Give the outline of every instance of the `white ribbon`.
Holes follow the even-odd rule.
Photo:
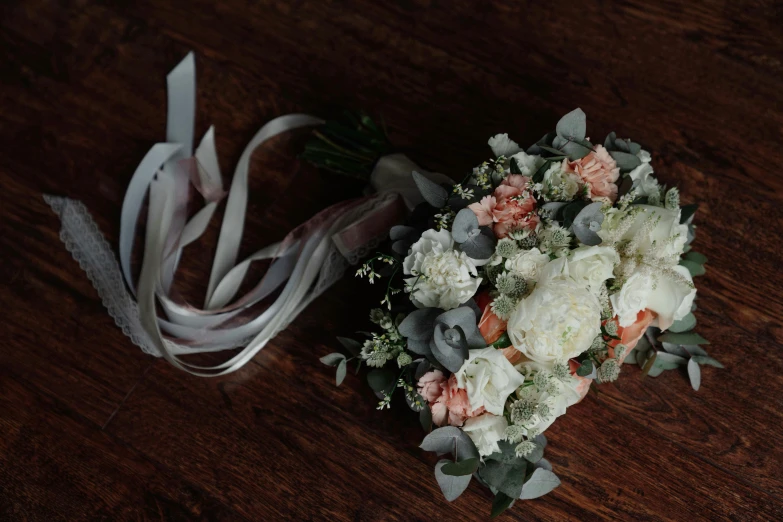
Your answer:
[[[238,162],[230,188],[203,310],[192,306],[171,295],[171,285],[183,248],[202,236],[224,193],[212,127],[192,154],[195,111],[195,60],[191,53],[167,76],[168,98],[167,142],[153,145],[134,172],[124,198],[120,223],[119,264],[82,202],[49,195],[43,196],[61,219],[61,239],[90,278],[110,314],[123,332],[146,352],[164,358],[176,367],[195,375],[215,376],[233,372],[244,365],[321,293],[342,276],[349,262],[353,262],[377,245],[391,224],[375,217],[391,218],[401,195],[409,209],[421,200],[410,179],[411,170],[421,170],[403,155],[392,155],[380,159],[370,181],[380,195],[332,206],[293,231],[283,242],[272,244],[237,263],[247,205],[249,163],[253,151],[274,136],[294,129],[323,124],[321,119],[300,113],[278,117],[265,124],[248,143]],[[131,275],[131,255],[142,205],[149,194],[142,268],[137,287]],[[223,363],[209,367],[183,361],[182,355],[216,351],[238,347],[243,349]],[[273,260],[264,278],[253,289],[234,299],[252,261]],[[204,198],[204,207],[186,221],[188,186],[192,182]],[[247,318],[248,309],[282,287],[279,295],[263,313]],[[357,226],[373,235],[357,245],[354,233],[341,236],[341,232]],[[156,302],[162,309],[165,317],[157,317]],[[428,173],[433,179],[446,180],[442,175]]]

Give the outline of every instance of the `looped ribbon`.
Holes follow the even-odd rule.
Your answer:
[[[61,238],[87,274],[116,323],[144,351],[163,358],[176,367],[198,376],[220,376],[240,369],[311,302],[343,275],[346,268],[374,248],[421,198],[410,175],[414,169],[441,183],[449,180],[441,174],[425,172],[400,153],[379,159],[369,181],[376,194],[330,206],[290,232],[281,242],[271,244],[237,263],[247,205],[250,157],[256,149],[275,136],[296,129],[324,124],[324,120],[305,114],[289,114],[272,119],[258,130],[242,153],[232,179],[204,303],[201,308],[189,304],[171,288],[183,249],[203,235],[220,202],[225,198],[212,126],[193,152],[196,88],[194,55],[190,54],[167,75],[168,110],[166,142],[154,144],[135,170],[123,200],[119,242],[119,263],[84,205],[75,200],[47,195],[43,196],[61,219]],[[131,275],[131,255],[143,204],[148,197],[148,204],[141,273],[136,283]],[[183,359],[184,355],[238,348],[242,349],[221,364],[209,366],[194,364]],[[272,260],[264,276],[251,290],[235,297],[252,262]],[[190,183],[204,199],[204,206],[189,219],[187,215]],[[261,314],[248,316],[247,310],[279,290],[279,295]],[[157,304],[165,317],[158,317]]]

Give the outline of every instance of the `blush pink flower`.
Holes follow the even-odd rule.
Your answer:
[[[427,402],[431,403],[437,400],[442,393],[442,389],[441,385],[445,383],[446,379],[442,372],[436,369],[426,373],[418,380],[417,387],[418,392]]]
[[[574,161],[567,161],[568,170],[577,174],[580,178],[590,189],[590,198],[594,201],[608,201],[613,203],[617,199],[618,189],[616,182],[618,180],[620,171],[615,161],[603,146],[597,145],[594,150],[581,159]]]
[[[479,415],[485,411],[483,406],[475,410],[471,410],[466,390],[458,387],[456,378],[453,374],[447,381],[441,384],[442,393],[434,402],[430,404],[433,422],[439,426],[443,426],[447,423],[453,426],[462,426],[466,419]]]
[[[501,238],[506,237],[510,232],[520,229],[534,229],[538,223],[538,216],[534,213],[535,207],[535,200],[528,190],[530,179],[525,176],[511,174],[494,190],[493,195],[484,197],[479,203],[473,203],[469,207],[476,215],[481,226],[487,226],[492,225],[496,237]]]

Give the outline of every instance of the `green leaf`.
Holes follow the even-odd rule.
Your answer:
[[[556,128],[557,135],[563,138],[571,140],[583,140],[586,135],[586,114],[579,108],[577,108],[562,117],[557,123]]]
[[[690,204],[686,205],[680,207],[681,213],[680,223],[683,224],[687,223],[693,216],[698,209],[698,204]]]
[[[524,484],[519,498],[525,500],[538,498],[549,493],[560,485],[560,480],[554,473],[543,468],[537,468],[528,480]]]
[[[708,261],[707,257],[700,253],[692,251],[690,251],[684,255],[683,258],[684,259],[691,261],[698,264],[704,264]]]
[[[541,145],[540,148],[555,155],[556,156],[564,156],[563,151],[559,150],[555,148]]]
[[[538,441],[533,441],[535,445],[535,449],[529,454],[523,457],[531,463],[535,464],[543,458],[545,446],[545,442],[542,446]]]
[[[395,375],[392,371],[383,369],[372,369],[367,375],[367,379],[368,383],[373,390],[378,393],[387,393],[393,390],[396,380]]]
[[[420,423],[425,432],[429,433],[432,428],[432,415],[430,407],[426,404],[425,407],[420,411],[419,416]]]
[[[703,364],[719,368],[725,368],[720,362],[713,358],[709,356],[703,355],[693,355],[690,359],[701,365]]]
[[[441,467],[441,472],[447,475],[458,476],[471,475],[478,469],[480,460],[474,457],[457,462],[449,462]]]
[[[340,353],[336,352],[322,357],[319,359],[323,364],[331,366],[335,366],[339,364],[346,359],[344,355]]]
[[[681,333],[689,331],[693,329],[696,325],[696,319],[694,313],[690,313],[679,320],[674,322],[670,327],[668,331],[675,333]]]
[[[354,356],[358,356],[361,351],[362,344],[355,340],[349,338],[341,337],[337,337],[338,342],[340,342],[345,349]]]
[[[691,331],[681,333],[667,332],[657,338],[658,342],[667,342],[682,345],[698,345],[711,344],[696,332]]]
[[[703,265],[687,259],[682,259],[679,264],[687,268],[693,278],[694,277],[704,275],[706,271]]]
[[[636,155],[624,152],[618,151],[611,151],[610,154],[617,164],[621,171],[630,171],[641,165],[641,161]]]
[[[594,368],[592,360],[587,359],[576,369],[576,374],[581,377],[586,377],[592,373]]]
[[[468,486],[471,479],[471,475],[457,476],[444,474],[441,468],[452,462],[443,458],[436,464],[435,471],[436,479],[447,501],[451,502],[460,496]]]
[[[543,179],[546,172],[553,163],[548,160],[542,164],[533,176],[532,181],[535,183],[540,183]]]
[[[517,162],[515,158],[511,158],[510,161],[510,170],[511,174],[522,174],[522,173],[518,166]]]
[[[528,463],[525,459],[519,459],[509,462],[502,462],[495,460],[487,460],[484,466],[479,473],[483,480],[501,492],[513,498],[518,498],[522,491],[525,477],[527,471]]]
[[[506,348],[512,345],[510,338],[507,332],[503,332],[499,338],[495,342],[489,345],[497,349],[501,349]]]
[[[690,380],[692,386],[695,391],[699,390],[701,379],[701,373],[700,368],[698,364],[695,360],[691,359],[688,363],[688,367],[687,367]]]
[[[501,492],[498,492],[493,499],[491,513],[491,518],[495,518],[504,512],[504,511],[512,506],[515,500],[514,498],[507,495]]]
[[[439,455],[450,453],[455,456],[457,461],[473,458],[479,458],[479,454],[473,442],[467,434],[457,427],[447,426],[435,430],[425,437],[421,443],[420,448],[426,451],[432,451]]]
[[[340,386],[344,380],[346,376],[347,370],[347,361],[344,359],[340,361],[337,367],[336,376],[336,386]]]

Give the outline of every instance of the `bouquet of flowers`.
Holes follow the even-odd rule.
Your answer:
[[[447,500],[455,500],[474,478],[495,494],[492,511],[495,516],[520,499],[533,499],[549,492],[561,483],[543,457],[547,427],[586,396],[590,388],[617,380],[624,363],[638,364],[645,375],[658,376],[663,371],[685,366],[693,388],[699,390],[701,365],[722,366],[702,348],[709,343],[695,331],[693,277],[704,273],[705,256],[691,250],[695,205],[680,206],[679,189],[662,185],[654,176],[650,154],[638,144],[609,133],[602,146],[586,139],[586,116],[579,108],[563,117],[553,131],[525,150],[503,133],[488,140],[494,157],[473,168],[459,184],[443,184],[415,171],[410,173],[423,199],[404,224],[391,228],[389,250],[370,259],[356,273],[371,283],[383,280],[386,288],[381,306],[369,313],[378,330],[361,341],[339,338],[350,357],[334,352],[321,360],[337,368],[337,385],[342,382],[349,362],[369,366],[368,383],[380,399],[379,409],[389,408],[396,389],[401,388],[407,405],[418,414],[427,434],[420,447],[450,457],[437,462],[435,476]],[[318,146],[309,148],[304,157],[318,161]],[[344,150],[346,158],[355,163],[357,153]]]

